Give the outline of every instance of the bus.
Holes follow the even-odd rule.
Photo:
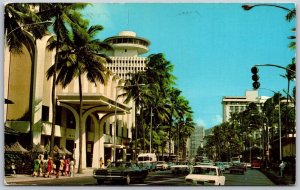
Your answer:
[[[261,167],[262,162],[260,158],[252,158],[251,163],[251,168],[256,169],[262,168]]]

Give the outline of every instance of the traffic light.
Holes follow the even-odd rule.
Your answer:
[[[259,88],[260,87],[260,83],[258,82],[259,78],[259,75],[257,74],[259,70],[256,66],[255,66],[251,68],[251,71],[253,75],[252,76],[253,84],[252,82],[253,87],[255,90]]]

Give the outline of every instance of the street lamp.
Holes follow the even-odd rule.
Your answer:
[[[252,5],[246,4],[241,6],[243,7],[242,8],[246,11],[250,10],[255,7],[260,6],[267,6],[276,7],[287,11],[291,12],[292,10],[285,7],[279,6],[280,5],[270,4],[256,4]]]

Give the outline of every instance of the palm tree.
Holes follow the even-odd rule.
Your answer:
[[[121,97],[125,97],[124,102],[128,103],[132,100],[134,101],[135,105],[135,116],[137,116],[137,111],[142,109],[141,107],[144,105],[147,98],[150,91],[149,89],[145,88],[145,84],[147,83],[146,78],[146,76],[144,72],[139,72],[131,75],[131,79],[126,80],[124,86],[121,88],[125,91],[124,93],[119,95]],[[137,145],[138,137],[137,139],[138,133],[137,135],[138,130],[137,125],[138,127],[137,120],[136,118],[135,123],[135,145],[134,160],[136,159],[137,155],[136,156],[137,150]],[[141,128],[143,124],[142,119],[140,119],[140,124]],[[142,113],[140,113],[140,117],[142,117]]]
[[[110,46],[94,38],[96,34],[104,28],[98,25],[87,28],[88,23],[82,25],[82,28],[73,28],[73,33],[69,36],[68,43],[61,47],[61,51],[59,53],[59,58],[58,62],[49,69],[47,73],[48,78],[55,74],[55,68],[58,73],[57,77],[56,84],[61,84],[64,89],[74,78],[78,78],[79,86],[79,97],[80,101],[79,112],[79,154],[78,173],[82,173],[82,130],[83,126],[82,119],[83,110],[82,93],[82,76],[86,75],[88,81],[96,84],[98,82],[106,84],[106,74],[107,70],[104,64],[111,60],[105,55],[100,53],[104,50],[110,49]]]
[[[68,37],[70,30],[69,26],[72,26],[73,31],[77,29],[78,31],[81,26],[77,23],[85,23],[81,16],[78,10],[82,9],[88,4],[80,3],[48,3],[44,4],[41,4],[40,9],[39,15],[45,19],[49,19],[53,20],[53,31],[55,35],[50,40],[48,47],[49,50],[55,50],[55,62],[51,69],[52,71],[48,70],[47,81],[52,77],[52,99],[51,97],[52,103],[52,127],[51,132],[50,151],[50,155],[53,156],[54,139],[56,118],[56,84],[57,84],[56,80],[57,66],[59,63],[59,54],[64,44],[68,41]]]
[[[22,45],[25,45],[32,55],[34,50],[33,50],[29,43],[31,41],[30,36],[31,35],[36,39],[41,39],[47,32],[47,26],[51,23],[44,20],[39,16],[37,12],[34,12],[32,6],[37,7],[38,5],[31,4],[27,3],[10,3],[5,5],[4,14],[4,19],[5,39],[11,53],[22,53]]]

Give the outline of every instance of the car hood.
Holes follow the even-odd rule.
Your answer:
[[[194,174],[190,174],[186,176],[185,179],[189,179],[194,180],[201,181],[216,180],[219,176],[204,175]]]

